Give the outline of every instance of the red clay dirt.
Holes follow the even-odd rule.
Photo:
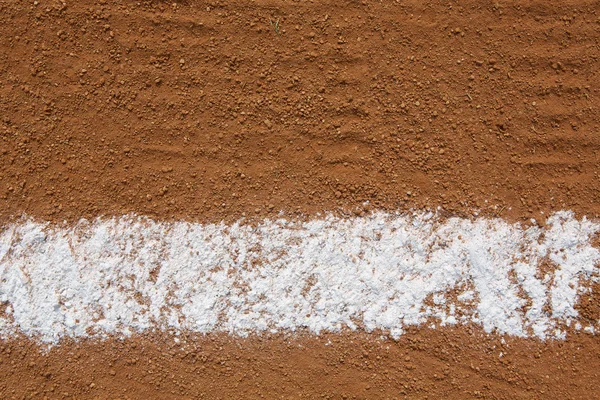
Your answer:
[[[128,340],[111,340],[103,342],[66,343],[43,356],[34,344],[2,343],[0,355],[3,380],[0,388],[3,398],[136,399],[375,399],[595,399],[600,390],[598,377],[599,363],[597,338],[586,335],[572,336],[567,342],[505,339],[466,328],[442,331],[420,328],[409,332],[397,341],[379,339],[377,334],[368,335],[359,333],[313,335],[256,337],[247,339],[233,339],[227,336],[193,336],[182,338],[178,345],[170,336],[140,337]]]
[[[471,215],[474,210],[511,219],[527,219],[564,208],[597,218],[599,126],[598,94],[599,8],[596,1],[549,2],[545,1],[377,2],[337,2],[231,1],[227,2],[37,1],[0,1],[0,174],[0,220],[6,221],[24,213],[41,219],[66,220],[134,212],[157,217],[205,221],[238,218],[242,215],[346,210],[351,212],[368,201],[369,207],[398,210],[441,207],[450,214]]]
[[[5,224],[23,215],[58,222],[135,212],[158,219],[181,219],[206,222],[278,215],[311,216],[318,212],[361,213],[373,209],[407,210],[440,207],[443,214],[469,216],[476,212],[520,222],[565,209],[599,219],[599,103],[600,7],[597,1],[318,1],[96,1],[0,1],[0,223]],[[467,327],[454,330],[414,330],[396,342],[360,332],[321,336],[258,337],[242,340],[224,336],[188,337],[177,347],[169,335],[97,342],[65,343],[45,353],[27,339],[0,342],[0,398],[162,398],[524,398],[597,398],[600,345],[595,336],[571,334],[565,342],[503,339]],[[583,299],[581,311],[584,318],[599,318],[597,291]]]

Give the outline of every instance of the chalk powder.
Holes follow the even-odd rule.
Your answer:
[[[225,332],[236,335],[304,329],[315,332],[362,328],[370,331],[378,328],[397,338],[407,326],[433,323],[438,325],[476,323],[489,332],[539,338],[565,338],[565,327],[578,323],[575,305],[589,282],[597,280],[600,252],[590,244],[600,225],[584,218],[578,221],[571,212],[559,212],[548,218],[546,228],[526,228],[497,219],[450,219],[442,221],[430,213],[401,214],[377,213],[364,217],[342,219],[329,216],[305,222],[265,221],[252,227],[241,223],[205,225],[182,222],[159,223],[143,217],[129,216],[92,222],[83,221],[70,227],[27,221],[10,226],[0,233],[0,297],[4,311],[0,313],[0,334],[5,338],[20,332],[48,344],[56,343],[63,337],[126,335],[150,329],[203,332]],[[593,332],[596,323],[588,324],[584,329]]]

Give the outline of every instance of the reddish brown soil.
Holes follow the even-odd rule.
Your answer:
[[[127,399],[229,399],[239,398],[305,399],[472,399],[595,399],[600,391],[599,371],[600,357],[589,349],[598,347],[596,339],[586,335],[572,337],[566,342],[540,343],[534,340],[501,339],[466,329],[440,331],[422,329],[401,337],[399,341],[380,340],[377,335],[349,334],[299,337],[295,338],[271,337],[234,340],[226,336],[192,337],[177,345],[171,337],[149,337],[126,341],[112,340],[106,342],[64,345],[41,357],[37,346],[19,343],[2,343],[0,355],[3,377],[0,389],[3,398],[22,398]]]
[[[110,1],[0,0],[0,224],[25,214],[49,221],[135,212],[161,219],[177,218],[206,221],[275,214],[280,211],[310,215],[320,211],[359,211],[372,208],[400,210],[442,207],[448,214],[470,215],[475,211],[519,221],[564,209],[599,218],[599,97],[600,7],[597,1],[360,1]],[[507,339],[508,345],[465,328],[457,330],[414,331],[395,342],[357,333],[316,337],[232,339],[227,337],[190,338],[187,351],[179,351],[169,336],[62,345],[43,356],[31,341],[0,342],[0,398],[203,398],[403,398],[599,398],[598,380],[600,345],[596,337],[572,335],[565,343]],[[580,307],[583,318],[597,319],[600,313],[596,296],[585,296]]]
[[[312,3],[276,1],[69,1],[0,1],[0,220],[24,213],[46,219],[70,219],[135,212],[160,217],[211,220],[277,212],[351,210],[368,200],[371,207],[404,209],[440,206],[454,214],[471,214],[474,209],[513,219],[564,208],[598,217],[599,77],[598,73],[600,12],[597,1],[462,1],[457,3],[412,1],[321,1]]]

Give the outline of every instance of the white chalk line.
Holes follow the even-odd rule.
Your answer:
[[[590,243],[600,228],[600,224],[564,211],[548,217],[546,228],[520,226],[497,219],[439,219],[431,213],[399,214],[378,212],[368,216],[344,219],[330,216],[303,222],[280,219],[253,225],[198,224],[183,222],[157,222],[133,215],[63,226],[27,220],[6,227],[0,234],[0,298],[5,312],[0,313],[0,336],[7,338],[22,334],[51,345],[63,338],[102,337],[154,330],[204,332],[226,332],[233,335],[303,330],[316,333],[349,329],[381,330],[396,338],[409,326],[433,323],[437,326],[477,323],[487,331],[524,337],[564,338],[567,327],[593,332],[597,321],[582,323],[575,306],[581,294],[589,290],[589,283],[598,279],[600,252]]]

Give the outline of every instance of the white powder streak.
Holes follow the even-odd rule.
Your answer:
[[[546,228],[524,228],[498,219],[451,219],[441,222],[431,214],[408,215],[377,213],[367,217],[344,219],[329,217],[306,222],[266,221],[255,227],[244,225],[203,225],[183,222],[161,223],[135,216],[91,222],[83,221],[71,228],[29,221],[13,225],[0,233],[0,298],[5,312],[0,313],[0,335],[6,338],[19,332],[47,343],[56,343],[63,337],[126,335],[150,329],[203,332],[220,331],[243,336],[251,332],[307,329],[315,333],[361,327],[369,331],[380,329],[397,338],[407,326],[422,324],[433,317],[439,324],[478,323],[488,332],[540,338],[564,337],[564,328],[577,321],[576,303],[579,295],[588,289],[584,282],[597,279],[600,252],[592,246],[591,239],[600,229],[600,224],[584,219],[578,220],[569,212],[559,212],[548,219]],[[549,272],[540,271],[542,261],[553,266]],[[589,325],[584,329],[593,333],[595,326]]]

